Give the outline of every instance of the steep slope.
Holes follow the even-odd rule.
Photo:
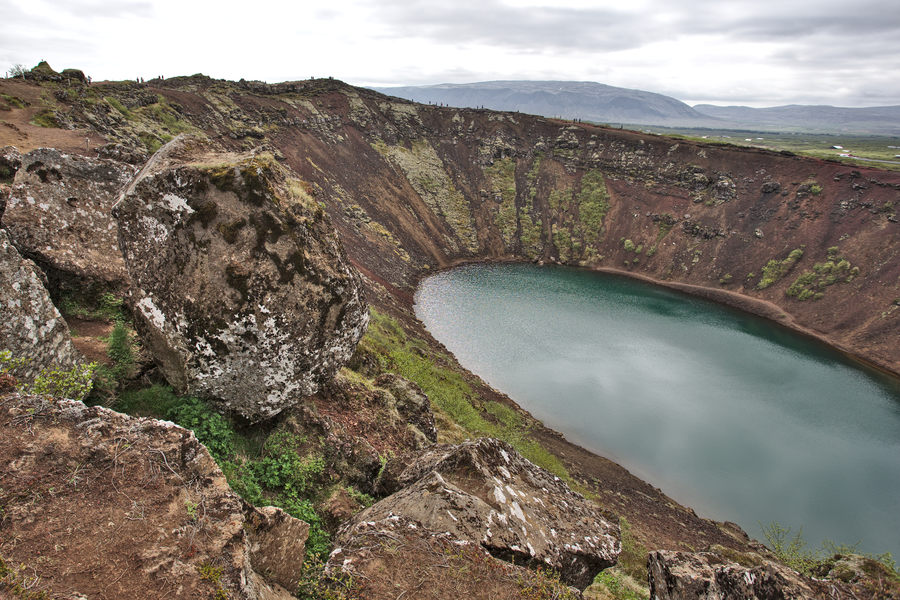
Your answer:
[[[623,88],[592,82],[553,81],[490,81],[468,84],[447,84],[374,88],[382,93],[426,104],[442,104],[457,107],[484,108],[566,118],[578,118],[595,122],[641,124],[697,126],[714,123],[715,119],[699,113],[684,103],[671,97],[641,90]]]

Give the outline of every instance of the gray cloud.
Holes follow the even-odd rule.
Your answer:
[[[634,47],[648,41],[649,32],[641,25],[641,16],[608,9],[582,9],[547,7],[513,7],[494,0],[465,0],[449,3],[418,0],[411,2],[403,0],[379,0],[373,13],[385,27],[389,36],[424,38],[450,43],[476,43],[519,50],[590,48],[594,50],[616,50]]]

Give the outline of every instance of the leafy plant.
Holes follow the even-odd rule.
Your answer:
[[[204,402],[196,398],[189,397],[184,399],[182,403],[173,406],[166,412],[166,417],[185,428],[193,430],[199,441],[207,447],[218,463],[230,458],[234,452],[234,431],[227,419],[213,410]]]

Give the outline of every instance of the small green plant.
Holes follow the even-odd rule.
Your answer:
[[[185,508],[189,518],[192,522],[197,520],[197,513],[198,505],[191,501],[185,501]]]
[[[858,544],[850,546],[836,544],[828,539],[824,541],[821,549],[810,549],[803,538],[801,527],[795,534],[790,527],[785,527],[776,522],[761,527],[768,546],[780,561],[791,568],[805,575],[813,575],[823,572],[827,572],[835,558],[841,555],[856,554]],[[880,563],[881,567],[893,579],[900,580],[896,565],[891,554],[887,552],[879,555],[862,554],[865,558]]]
[[[25,388],[28,393],[40,395],[45,395],[82,401],[92,389],[94,374],[97,367],[96,363],[89,363],[85,364],[79,364],[67,370],[57,369],[44,369],[36,376],[33,384]]]
[[[166,412],[166,418],[188,429],[193,430],[199,441],[207,447],[217,462],[221,462],[231,457],[234,452],[234,430],[226,418],[213,410],[204,402],[196,398],[183,398],[183,402],[172,407]]]
[[[335,573],[326,573],[323,559],[318,555],[309,555],[302,564],[300,579],[296,595],[302,600],[352,600],[358,597],[356,591],[358,587],[350,575],[339,571]]]
[[[780,261],[775,259],[771,260],[763,267],[761,279],[757,285],[757,289],[765,289],[778,281],[793,268],[796,262],[802,258],[804,252],[801,247],[791,251],[787,257]]]
[[[636,246],[632,240],[630,239],[626,239],[623,244],[624,250],[627,252],[633,252],[636,250]]]

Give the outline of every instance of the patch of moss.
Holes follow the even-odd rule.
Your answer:
[[[761,290],[771,286],[785,276],[803,256],[803,251],[802,247],[791,251],[785,259],[781,260],[771,259],[762,269],[762,273],[761,278],[756,288]]]
[[[784,293],[801,301],[812,299],[817,300],[823,297],[826,288],[837,283],[848,283],[852,281],[859,275],[860,271],[858,267],[852,265],[849,260],[839,255],[839,248],[835,246],[827,249],[826,260],[814,264],[812,270],[804,270]]]
[[[36,113],[32,118],[30,122],[34,125],[46,128],[61,128],[61,125],[56,115],[55,111],[49,108],[43,108]]]
[[[22,109],[26,107],[27,103],[23,100],[15,96],[3,93],[0,93],[0,110]]]

